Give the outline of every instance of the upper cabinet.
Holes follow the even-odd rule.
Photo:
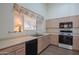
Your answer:
[[[79,26],[79,15],[75,16],[74,16],[69,19],[72,19],[73,23],[73,27],[78,28]]]
[[[59,23],[63,23],[72,22],[73,28],[78,28],[79,26],[79,15],[74,15],[76,16],[71,16],[58,18],[49,20],[46,21],[46,27],[49,28],[59,28]]]
[[[46,28],[58,28],[59,26],[58,20],[46,20]]]

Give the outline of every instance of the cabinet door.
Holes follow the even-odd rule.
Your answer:
[[[16,55],[25,55],[25,43],[20,44],[16,45],[16,49],[17,48],[15,52],[16,52]]]
[[[43,39],[45,42],[44,43],[46,48],[50,43],[49,40],[50,39],[50,35],[46,35],[48,36],[44,36]]]
[[[47,20],[46,23],[46,31],[47,33],[51,33],[56,32],[56,33],[60,31],[58,30],[59,26],[59,21],[57,20]]]
[[[22,49],[18,49],[16,52],[16,55],[25,55],[25,48],[20,48]]]
[[[49,44],[49,36],[45,36],[38,38],[38,54],[44,50]]]
[[[5,55],[16,55],[16,52],[15,51],[7,54]]]
[[[74,36],[73,39],[73,50],[78,50],[79,52],[79,37],[78,36]]]
[[[50,35],[50,43],[54,45],[58,45],[58,41],[59,43],[58,39],[58,35]]]
[[[73,22],[73,27],[79,27],[79,16],[72,16],[74,17],[70,17],[70,18]]]
[[[46,23],[46,28],[58,28],[59,26],[59,21],[55,19],[53,20],[47,20]]]
[[[22,44],[18,44],[4,49],[0,50],[0,52],[3,52],[3,55],[7,53],[7,55],[14,55],[18,54],[19,56],[19,53],[22,54],[18,51],[22,51],[19,49],[25,48],[25,43],[20,43]]]

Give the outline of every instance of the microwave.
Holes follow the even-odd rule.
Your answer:
[[[59,23],[59,28],[73,28],[73,23],[71,22],[63,22]]]

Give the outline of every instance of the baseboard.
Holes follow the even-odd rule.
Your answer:
[[[58,45],[51,44],[49,45],[54,46],[58,47]]]

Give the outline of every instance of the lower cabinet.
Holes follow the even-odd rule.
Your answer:
[[[3,55],[25,55],[25,43],[23,43],[13,46],[3,49],[0,50],[0,54]]]
[[[25,54],[26,52],[26,55],[37,55],[37,39],[36,39],[29,41],[25,43],[25,45],[26,49],[24,50],[26,50]]]
[[[13,46],[0,50],[0,55],[37,55],[37,39],[32,39],[34,40],[31,40],[27,42]]]
[[[9,52],[11,53],[3,54],[4,55],[16,55],[16,52]]]
[[[58,36],[59,35],[55,35],[51,34],[50,37],[50,44],[52,44],[58,46],[59,41]]]
[[[46,35],[46,36],[39,37],[36,39],[30,40],[30,41],[19,44],[3,49],[0,49],[0,55],[36,55],[43,51],[50,43],[50,35]]]
[[[26,49],[25,47],[26,53],[26,55],[36,55],[41,53],[39,52],[42,52],[50,43],[50,35],[46,35],[46,36],[39,37],[36,39],[26,42],[25,45]]]
[[[39,54],[50,44],[49,41],[50,38],[49,35],[48,35],[38,38],[38,54]]]
[[[25,48],[20,48],[22,49],[18,49],[16,52],[16,55],[25,55]]]

